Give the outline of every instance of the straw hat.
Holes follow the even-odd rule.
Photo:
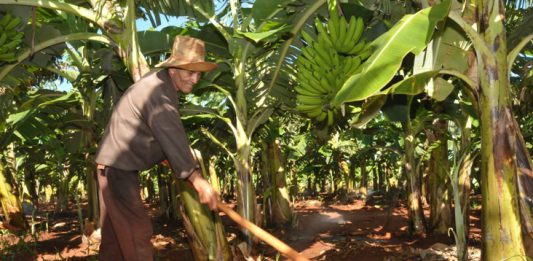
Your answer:
[[[156,67],[173,67],[193,71],[204,72],[209,71],[216,68],[217,64],[205,61],[205,45],[203,41],[198,39],[186,36],[181,36],[177,35],[173,44],[171,56],[164,61],[156,65]]]

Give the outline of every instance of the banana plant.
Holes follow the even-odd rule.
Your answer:
[[[256,206],[251,169],[251,138],[256,129],[267,120],[273,111],[271,94],[284,90],[278,86],[287,85],[287,80],[283,76],[285,58],[295,34],[299,31],[309,18],[325,1],[317,1],[309,6],[300,7],[290,6],[288,1],[276,1],[276,6],[270,1],[255,1],[251,13],[247,16],[237,0],[230,0],[227,6],[229,24],[224,24],[221,19],[211,10],[204,10],[201,5],[192,4],[195,8],[210,24],[197,36],[204,39],[208,50],[219,54],[221,60],[224,64],[221,75],[214,75],[215,79],[211,87],[226,96],[227,105],[234,115],[232,119],[215,111],[197,107],[181,110],[185,113],[204,115],[219,119],[227,125],[234,137],[234,148],[230,149],[224,146],[233,159],[238,178],[237,199],[238,211],[248,220],[255,222],[255,212]],[[248,256],[252,249],[252,236],[244,229],[244,238],[247,244],[243,252]],[[292,21],[285,21],[282,17],[295,9],[304,11],[294,17]],[[280,36],[282,32],[289,31],[288,26],[290,26],[289,38],[282,41]],[[215,144],[224,144],[213,135],[207,135],[212,138]],[[278,94],[277,98],[287,96]]]
[[[413,76],[409,81],[385,90],[390,91],[401,85],[403,91],[414,90],[423,86],[438,73],[453,75],[466,83],[473,102],[479,104],[482,144],[482,162],[483,226],[482,256],[486,260],[497,260],[524,256],[520,220],[528,217],[520,216],[518,207],[516,186],[517,171],[515,157],[516,134],[520,130],[514,123],[509,101],[509,66],[526,43],[533,39],[533,34],[527,37],[511,51],[507,53],[504,22],[504,4],[499,1],[475,1],[458,4],[450,11],[450,1],[444,1],[440,4],[423,10],[417,14],[427,13],[430,22],[433,14],[439,13],[440,20],[447,16],[463,30],[470,40],[475,53],[475,59],[478,73],[470,75],[451,70],[444,70],[429,72]],[[374,43],[378,49],[365,66],[360,74],[355,75],[347,81],[340,93],[336,98],[337,104],[352,100],[367,98],[380,92],[382,87],[391,79],[405,54],[411,52],[418,53],[425,47],[431,33],[420,42],[414,40],[414,48],[404,45],[402,48],[400,38],[402,30],[408,28],[408,23],[415,15],[391,30],[391,34]],[[399,44],[401,50],[394,48],[396,58],[383,56],[394,49],[386,47]],[[433,32],[434,24],[428,27],[429,32]],[[420,39],[411,37],[409,43],[413,44],[413,39]],[[414,84],[415,77],[421,84]],[[500,230],[503,225],[508,229]],[[366,89],[360,83],[364,81]],[[380,68],[378,76],[376,68]],[[497,195],[494,199],[491,195]]]
[[[104,38],[103,41],[112,42],[117,54],[122,60],[134,81],[138,80],[149,71],[149,67],[140,49],[138,42],[136,26],[136,4],[134,0],[130,0],[118,2],[113,2],[101,0],[90,0],[84,1],[83,5],[89,5],[89,7],[83,7],[82,4],[72,4],[59,1],[49,0],[38,1],[26,0],[1,0],[0,5],[19,5],[39,7],[65,12],[81,18],[96,25],[102,32],[102,34],[81,36],[76,34],[75,39],[71,39],[67,36],[61,36],[69,40],[78,40],[92,38]],[[16,59],[19,62],[23,61],[27,55],[20,54]],[[57,44],[57,42],[51,42],[49,45]],[[30,49],[29,54],[33,53]]]
[[[27,135],[22,135],[21,131],[29,130],[33,133],[43,133],[46,129],[41,120],[37,115],[43,111],[50,110],[48,113],[57,113],[58,109],[63,112],[65,108],[71,105],[74,100],[74,93],[67,94],[54,92],[37,92],[29,96],[16,110],[9,114],[0,127],[0,151],[5,151],[7,146],[16,140],[20,137],[29,136]],[[6,222],[16,228],[23,229],[27,227],[22,213],[21,200],[15,196],[12,185],[7,182],[6,177],[6,169],[3,165],[0,175],[3,182],[0,182],[1,190],[0,195],[2,207],[7,218]]]
[[[294,218],[292,205],[287,184],[287,175],[288,171],[286,161],[286,157],[282,150],[282,136],[285,131],[281,128],[279,120],[273,119],[265,124],[259,133],[263,134],[261,148],[261,162],[260,166],[261,174],[261,182],[263,185],[263,204],[264,212],[266,216],[267,224],[271,224],[275,227],[289,227]]]

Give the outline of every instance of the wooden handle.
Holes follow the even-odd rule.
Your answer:
[[[304,257],[289,246],[284,243],[269,233],[247,220],[242,217],[236,212],[230,208],[219,201],[218,200],[217,205],[218,209],[224,212],[233,220],[241,226],[249,230],[253,234],[263,241],[270,245],[280,252],[283,255],[293,260],[298,261],[308,261],[310,260]]]

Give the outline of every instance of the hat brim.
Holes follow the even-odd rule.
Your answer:
[[[204,72],[210,71],[218,67],[218,65],[214,63],[208,62],[201,62],[185,63],[181,63],[177,61],[172,61],[168,59],[156,65],[155,67],[164,68],[162,67],[169,68],[176,68],[183,69],[191,71]]]

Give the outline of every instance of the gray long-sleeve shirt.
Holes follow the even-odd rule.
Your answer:
[[[115,107],[112,115],[100,142],[95,161],[99,164],[125,170],[142,170],[147,169],[167,158],[177,178],[187,178],[197,167],[194,162],[182,122],[178,110],[178,94],[173,85],[167,70],[163,70],[151,72],[133,85],[125,92]]]

